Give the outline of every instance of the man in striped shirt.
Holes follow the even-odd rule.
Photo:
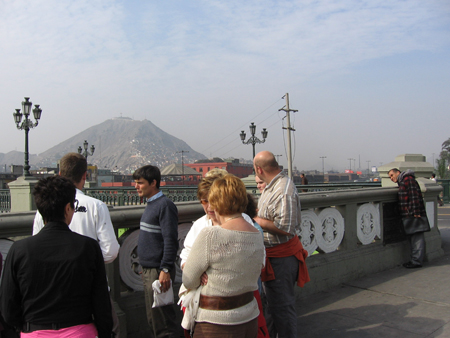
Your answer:
[[[258,207],[258,215],[254,220],[260,225],[264,232],[264,241],[267,255],[266,266],[262,273],[262,278],[268,306],[266,316],[271,337],[297,337],[297,320],[295,306],[295,295],[294,290],[295,282],[301,286],[309,280],[304,259],[307,254],[303,248],[297,234],[300,230],[301,222],[301,209],[299,196],[293,181],[282,172],[273,154],[267,150],[257,154],[254,159],[254,166],[255,174],[267,184],[259,200]]]

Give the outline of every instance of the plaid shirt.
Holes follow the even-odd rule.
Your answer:
[[[398,181],[397,181],[399,188],[398,195],[400,212],[402,217],[419,216],[426,215],[422,194],[418,183],[415,178],[414,172],[412,170],[408,170],[401,173],[398,177]]]
[[[296,186],[291,179],[284,174],[280,172],[265,188],[258,202],[258,215],[259,217],[273,221],[275,226],[281,230],[290,233],[290,235],[277,235],[264,231],[264,243],[266,247],[272,247],[286,242],[293,238],[296,234],[300,232],[301,220],[301,211],[300,200]]]

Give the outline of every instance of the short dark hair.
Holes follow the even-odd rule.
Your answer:
[[[156,188],[160,188],[161,174],[159,168],[155,166],[151,165],[146,165],[136,170],[133,174],[133,178],[134,180],[138,180],[142,178],[146,180],[151,184],[155,179],[156,181]]]
[[[73,182],[74,184],[78,184],[81,180],[83,176],[87,171],[87,162],[86,158],[82,155],[77,153],[68,153],[61,158],[60,163],[60,175],[67,178]]]
[[[401,171],[397,168],[393,168],[389,170],[388,173],[392,171],[396,172],[400,172]]]
[[[76,189],[72,181],[67,178],[60,176],[52,176],[47,178],[42,179],[35,185],[33,193],[38,211],[42,216],[45,223],[53,221],[65,221],[65,207],[69,202],[73,209],[76,193]]]

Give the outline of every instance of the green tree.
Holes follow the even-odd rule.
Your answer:
[[[443,179],[448,178],[449,174],[448,167],[449,162],[450,164],[450,137],[449,139],[442,143],[442,152],[441,150],[440,156],[436,161],[437,167],[437,171],[439,178]]]
[[[447,178],[448,172],[447,167],[446,165],[447,161],[445,158],[441,157],[436,160],[437,168],[437,174],[440,179],[443,179]]]

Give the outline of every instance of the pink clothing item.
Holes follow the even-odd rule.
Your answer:
[[[78,325],[58,330],[42,330],[34,331],[29,333],[25,333],[21,332],[21,338],[94,338],[98,337],[98,333],[95,325],[93,323],[87,324]]]

